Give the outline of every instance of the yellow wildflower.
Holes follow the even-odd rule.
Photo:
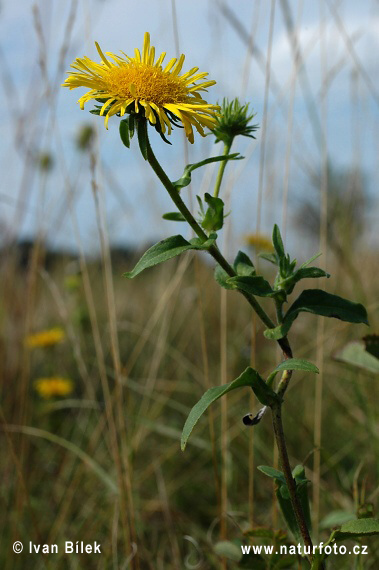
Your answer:
[[[42,331],[28,335],[25,340],[26,345],[30,348],[43,347],[54,345],[60,342],[64,339],[65,335],[64,330],[58,327],[56,327],[51,329]]]
[[[59,377],[48,377],[46,378],[41,378],[35,381],[34,385],[35,389],[42,398],[46,399],[50,399],[54,397],[63,397],[69,395],[73,390],[74,384],[70,379]]]
[[[246,244],[251,246],[255,248],[256,250],[261,251],[274,251],[274,247],[270,238],[263,234],[257,233],[252,233],[244,236],[244,240]]]
[[[183,124],[187,138],[192,144],[194,139],[192,126],[204,137],[203,127],[213,128],[216,124],[216,113],[220,106],[208,104],[201,96],[199,92],[207,91],[207,87],[216,84],[212,79],[195,84],[207,76],[207,72],[197,73],[199,68],[195,67],[179,76],[185,59],[183,54],[178,58],[172,58],[164,68],[163,63],[166,53],[162,53],[155,62],[155,48],[150,45],[150,34],[145,32],[142,53],[136,48],[133,58],[122,52],[122,57],[107,51],[105,56],[99,45],[95,42],[97,50],[102,61],[98,64],[87,57],[77,58],[71,67],[78,71],[70,72],[63,85],[71,90],[78,87],[86,87],[91,89],[78,100],[81,110],[89,100],[100,100],[102,104],[100,115],[105,115],[105,125],[107,129],[109,117],[116,114],[123,115],[130,112],[142,115],[154,126],[159,120],[160,132],[171,134],[171,125],[179,121]]]

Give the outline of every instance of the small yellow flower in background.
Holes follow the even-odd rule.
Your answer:
[[[26,346],[30,348],[43,347],[54,345],[62,341],[65,336],[64,329],[57,327],[51,329],[42,331],[28,335],[25,340]]]
[[[45,378],[41,378],[35,381],[34,385],[35,389],[42,398],[46,399],[50,399],[54,397],[63,397],[68,395],[72,393],[74,386],[73,382],[69,379],[60,377],[49,377]]]
[[[261,251],[274,251],[274,248],[271,239],[267,236],[263,234],[257,233],[252,233],[244,236],[244,240],[246,244],[251,246],[255,248],[256,250]]]
[[[171,134],[172,126],[179,121],[183,124],[187,138],[192,144],[194,140],[192,126],[204,137],[203,127],[213,128],[216,124],[216,112],[221,108],[217,105],[212,105],[203,100],[199,92],[205,91],[217,82],[210,80],[195,84],[207,76],[207,72],[197,73],[199,68],[195,67],[179,76],[185,59],[184,55],[170,60],[165,67],[161,66],[167,53],[162,53],[155,62],[155,48],[150,45],[150,34],[145,32],[142,53],[136,48],[133,58],[122,52],[122,57],[106,51],[106,56],[95,41],[97,50],[102,61],[98,64],[87,57],[77,58],[71,66],[77,72],[70,72],[63,85],[71,90],[80,87],[91,88],[88,92],[79,99],[81,110],[89,100],[101,100],[102,104],[100,115],[105,115],[105,125],[107,129],[109,117],[116,114],[123,115],[131,112],[142,115],[154,126],[159,122],[161,132]]]

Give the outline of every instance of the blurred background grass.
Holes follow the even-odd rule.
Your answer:
[[[70,62],[98,38],[105,49],[129,51],[141,43],[145,28],[154,32],[163,51],[166,38],[175,54],[180,50],[218,81],[217,95],[251,99],[261,126],[256,144],[236,143],[246,160],[230,167],[225,194],[233,213],[220,239],[229,258],[240,246],[256,260],[274,221],[280,222],[290,250],[301,262],[317,250],[324,252],[318,263],[333,275],[319,286],[366,304],[373,333],[378,327],[377,155],[378,87],[376,83],[378,4],[367,1],[358,10],[354,2],[252,2],[248,9],[243,2],[166,3],[105,1],[61,2],[56,0],[31,4],[21,10],[4,0],[0,20],[5,39],[0,51],[5,112],[3,116],[1,251],[1,493],[2,503],[0,560],[2,568],[133,568],[138,569],[235,568],[213,552],[217,540],[241,538],[241,530],[253,527],[284,528],[273,498],[272,482],[256,470],[257,465],[277,463],[268,415],[256,429],[245,429],[241,417],[258,406],[248,391],[231,394],[198,423],[184,455],[179,448],[180,433],[189,410],[208,387],[232,380],[249,364],[267,374],[282,357],[262,335],[262,328],[237,294],[221,291],[212,278],[213,266],[203,257],[184,256],[127,281],[122,277],[152,240],[187,230],[160,220],[170,205],[135,148],[125,151],[118,141],[116,122],[107,133],[99,119],[76,110],[76,96],[58,92]],[[353,516],[361,508],[377,510],[378,468],[377,377],[336,363],[332,356],[349,340],[363,337],[368,328],[306,316],[295,325],[291,340],[296,356],[316,361],[323,374],[316,378],[296,373],[285,401],[284,420],[292,466],[304,462],[312,485],[315,531],[324,541],[333,522],[324,519],[331,512]],[[174,180],[184,165],[215,152],[209,137],[188,149],[177,132],[171,149],[156,145]],[[47,399],[37,391],[36,380],[53,376],[72,381],[72,393]],[[12,553],[13,541],[60,544],[60,554],[48,557]],[[353,562],[350,557],[332,559],[331,568],[377,568],[378,546],[371,540],[369,556]],[[64,555],[61,546],[66,540],[102,543],[102,556]],[[63,340],[49,346],[27,347],[28,334],[61,327]],[[211,167],[195,178],[193,194],[208,190],[216,174]],[[199,14],[199,27],[208,37],[195,37],[194,23]],[[259,267],[270,275],[271,267]]]

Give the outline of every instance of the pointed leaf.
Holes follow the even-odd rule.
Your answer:
[[[273,230],[273,237],[272,235],[273,243],[274,247],[280,261],[282,261],[285,257],[285,252],[283,243],[281,235],[279,228],[277,224],[275,224]]]
[[[339,529],[333,533],[334,539],[338,542],[348,539],[358,538],[364,536],[370,536],[379,535],[379,519],[370,518],[353,520],[352,520],[342,525],[340,529]]]
[[[162,218],[166,220],[173,221],[181,222],[185,222],[186,220],[183,215],[179,212],[170,212],[163,214]]]
[[[204,218],[201,223],[203,228],[208,231],[215,231],[219,230],[223,227],[224,217],[224,202],[220,198],[211,196],[209,193],[205,193],[204,198],[208,206]]]
[[[124,276],[128,278],[133,278],[146,269],[168,260],[184,252],[195,248],[192,244],[187,241],[180,235],[176,235],[165,239],[159,242],[150,248],[145,252],[132,271],[124,273]]]
[[[192,409],[185,423],[182,434],[181,443],[181,449],[184,451],[189,437],[194,427],[200,418],[212,403],[214,402],[224,395],[231,391],[241,387],[248,386],[252,387],[255,379],[259,376],[257,372],[250,367],[249,367],[236,379],[228,384],[213,387],[206,391],[202,397]]]
[[[276,292],[272,288],[268,281],[265,280],[262,276],[252,275],[253,276],[235,277],[229,278],[228,283],[232,285],[236,289],[255,295],[265,297],[271,297],[275,296]]]
[[[265,330],[264,335],[268,338],[277,340],[286,335],[300,312],[307,312],[318,315],[336,318],[347,322],[368,324],[367,315],[366,310],[362,304],[356,303],[331,294],[319,289],[309,289],[303,291],[298,298],[288,310],[285,316],[282,324],[275,328]]]
[[[250,276],[255,274],[255,268],[253,263],[250,259],[244,252],[239,251],[234,261],[233,267],[238,276]]]
[[[280,471],[272,467],[268,466],[258,466],[257,469],[266,475],[283,483],[284,484],[286,484],[285,478],[283,473]]]
[[[235,153],[228,155],[223,155],[209,158],[204,160],[197,163],[190,164],[185,167],[182,177],[178,180],[172,183],[176,188],[180,189],[187,186],[191,183],[191,175],[192,171],[205,165],[213,162],[233,160],[238,160],[244,158],[238,154],[240,153]]]
[[[273,372],[276,372],[284,370],[301,370],[309,372],[317,373],[318,375],[319,371],[318,368],[312,363],[304,359],[300,359],[292,358],[293,359],[288,359],[282,362],[275,368]]]
[[[217,264],[214,271],[214,277],[217,283],[222,287],[229,290],[233,290],[235,288],[231,285],[227,281],[230,277],[226,272],[221,266]]]
[[[278,266],[278,262],[277,255],[274,253],[259,253],[258,256],[259,257],[266,260],[275,265]]]

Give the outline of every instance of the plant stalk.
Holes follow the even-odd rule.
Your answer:
[[[276,443],[278,448],[281,467],[283,471],[287,486],[289,491],[291,502],[302,537],[305,545],[310,551],[310,559],[312,562],[313,554],[313,545],[305,519],[302,507],[296,492],[296,484],[291,471],[282,423],[282,404],[280,403],[271,408],[272,410],[272,417]]]
[[[312,542],[298,497],[296,493],[296,485],[291,472],[285,440],[281,416],[281,403],[272,408],[273,426],[281,464],[288,488],[293,508],[305,545],[313,550]],[[156,158],[151,147],[147,131],[147,121],[144,125],[147,148],[147,159],[150,165],[168,192],[175,205],[187,221],[197,236],[205,242],[209,238],[203,230],[185,204],[178,191],[172,183]],[[275,324],[267,314],[253,295],[240,291],[264,324],[269,328],[274,328]],[[221,253],[216,244],[209,246],[208,251],[229,276],[233,277],[237,274]],[[292,358],[292,351],[286,336],[277,341],[282,350],[285,359]],[[282,397],[288,385],[292,372],[285,371],[279,384],[278,393]],[[219,171],[214,196],[218,194],[226,162],[222,163]],[[224,153],[228,155],[231,145],[225,145]]]
[[[227,161],[225,160],[220,163],[214,190],[214,197],[218,197],[219,195],[221,184],[223,177]],[[230,153],[231,148],[232,144],[232,140],[230,140],[230,142],[224,144],[224,148],[223,155],[226,156]]]

